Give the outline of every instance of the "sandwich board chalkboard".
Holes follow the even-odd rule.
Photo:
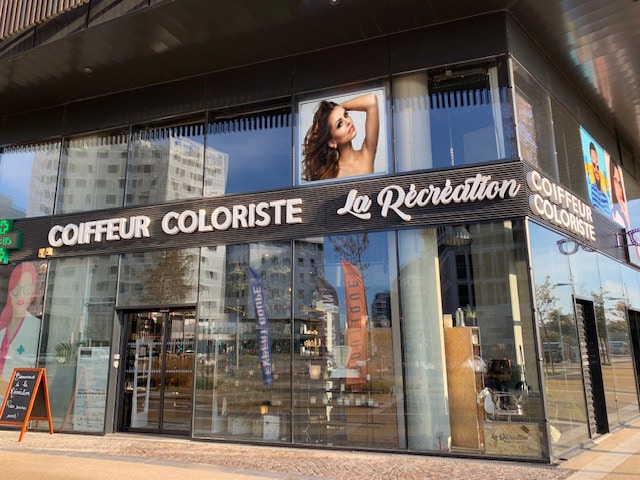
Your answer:
[[[0,424],[22,425],[19,441],[21,441],[30,420],[48,420],[50,434],[53,434],[53,430],[45,368],[15,368],[12,375],[0,412]]]

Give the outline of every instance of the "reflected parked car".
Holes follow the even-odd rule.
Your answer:
[[[612,355],[624,355],[629,353],[629,347],[627,341],[609,341],[609,353]]]
[[[577,347],[569,347],[565,344],[565,354],[563,359],[560,342],[544,342],[543,345],[544,360],[547,364],[552,362],[557,363],[564,361],[577,362],[579,361],[579,353]]]

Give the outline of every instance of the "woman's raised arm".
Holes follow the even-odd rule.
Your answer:
[[[341,104],[345,110],[360,111],[365,112],[366,117],[365,124],[365,136],[362,147],[363,152],[370,158],[372,162],[376,154],[379,134],[379,109],[377,96],[373,93],[369,93],[347,100]]]

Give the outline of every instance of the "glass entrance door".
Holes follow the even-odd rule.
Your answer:
[[[195,311],[191,309],[160,310],[127,312],[125,318],[127,332],[124,365],[124,374],[120,429],[126,431],[133,430],[160,433],[190,434],[191,429],[195,334]]]

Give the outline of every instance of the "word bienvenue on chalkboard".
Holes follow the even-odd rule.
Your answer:
[[[50,433],[53,434],[51,416],[45,370],[40,368],[15,368],[0,410],[0,424],[22,425],[19,441],[21,441],[26,429],[29,420],[48,420]]]

